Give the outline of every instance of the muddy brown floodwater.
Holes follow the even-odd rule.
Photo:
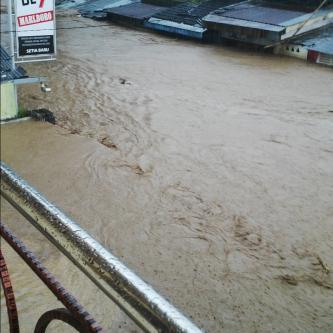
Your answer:
[[[20,88],[20,101],[26,108],[47,107],[55,113],[58,125],[30,122],[2,126],[2,159],[87,230],[207,332],[333,332],[333,73],[331,69],[310,65],[300,61],[190,42],[111,25],[92,29],[58,30],[58,58],[56,62],[27,66],[29,73],[49,76],[52,92],[45,95],[36,86]],[[140,332],[133,324],[38,233],[3,202],[2,219],[42,258],[44,262],[110,332]],[[58,305],[52,296],[5,245],[11,268],[24,332],[31,331],[35,321],[42,312]],[[99,23],[71,15],[58,15],[58,26],[95,25]],[[61,331],[58,325],[53,331]]]

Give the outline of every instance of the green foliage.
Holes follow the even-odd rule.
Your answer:
[[[18,118],[23,118],[28,116],[28,113],[26,109],[23,108],[25,107],[19,106],[18,111]]]

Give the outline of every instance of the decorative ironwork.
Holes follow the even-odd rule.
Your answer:
[[[90,331],[76,318],[73,315],[68,309],[63,308],[59,308],[57,309],[51,310],[44,313],[39,319],[37,323],[35,328],[34,333],[45,333],[48,326],[53,320],[59,320],[69,325],[77,330],[78,332],[83,333],[89,333]]]
[[[14,293],[10,279],[10,277],[6,262],[2,253],[2,251],[0,248],[0,275],[2,286],[4,291],[4,295],[6,302],[9,324],[10,333],[19,333],[19,324],[17,310]]]
[[[57,309],[49,311],[43,314],[36,325],[35,333],[40,333],[44,332],[49,323],[55,319],[63,321],[75,328],[82,333],[106,333],[103,329],[75,298],[72,294],[65,289],[57,279],[53,276],[24,244],[0,221],[0,235],[14,250],[25,262],[31,269],[44,283],[48,288],[67,309]],[[10,296],[8,299],[7,306],[9,317],[13,327],[13,331],[10,333],[19,333],[18,322],[16,327],[15,324],[15,317],[17,320],[17,315],[13,291],[8,277],[6,280],[2,279],[5,292]],[[9,276],[3,257],[1,257],[1,277],[5,278]],[[14,328],[17,327],[16,332]],[[4,268],[2,272],[2,267]]]

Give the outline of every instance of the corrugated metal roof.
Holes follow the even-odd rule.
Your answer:
[[[154,18],[161,19],[166,21],[170,21],[178,23],[182,23],[190,25],[194,25],[196,23],[197,17],[191,16],[190,14],[193,9],[195,9],[196,5],[189,3],[182,3],[182,4],[166,9],[165,9],[158,13],[153,16]]]
[[[12,61],[10,56],[9,55],[1,45],[0,47],[0,51],[1,71],[1,79],[0,81],[3,82],[19,79],[26,77],[27,77],[25,70],[21,67],[15,67],[15,69],[12,68]]]
[[[164,10],[153,16],[154,18],[178,23],[182,23],[188,25],[193,25],[202,26],[202,18],[211,12],[219,8],[233,4],[240,1],[238,0],[209,0],[200,4],[184,3]]]
[[[102,10],[109,8],[113,8],[127,5],[132,3],[139,2],[139,0],[92,0],[76,6],[77,9],[83,16],[97,19],[98,18],[102,19],[106,17],[106,13]]]
[[[240,27],[265,31],[275,32],[280,34],[280,35],[285,31],[285,27],[277,25],[258,22],[256,21],[250,21],[233,18],[217,15],[216,16],[216,12],[212,12],[214,13],[208,15],[204,18],[204,22],[208,28],[211,28],[212,24],[217,24],[223,27],[229,26],[234,27]]]
[[[164,7],[158,6],[142,3],[134,3],[127,5],[123,6],[104,10],[107,14],[108,12],[108,17],[112,17],[112,15],[117,15],[118,17],[122,16],[126,18],[131,18],[140,20],[144,20],[149,18],[158,12],[164,9]]]
[[[300,11],[271,7],[257,4],[257,3],[245,3],[226,8],[214,13],[225,17],[261,23],[276,25],[282,24],[284,22],[306,14],[306,11]]]
[[[333,55],[333,23],[327,27],[321,29],[314,32],[301,37],[295,38],[288,43],[290,43],[303,46],[310,50],[316,51],[327,54]]]
[[[294,7],[294,9],[299,8],[305,9],[313,11],[315,9],[321,4],[323,0],[269,0],[270,2],[275,4],[279,6],[283,6]],[[333,4],[333,0],[327,0],[327,1],[325,5],[327,8],[328,6]]]

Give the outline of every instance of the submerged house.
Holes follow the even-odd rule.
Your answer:
[[[203,18],[211,12],[219,8],[240,2],[237,0],[209,0],[199,3],[185,2],[173,7],[161,11],[154,15],[145,23],[145,27],[162,32],[179,35],[190,38],[205,39],[208,35],[208,30],[203,23]]]
[[[323,1],[318,1],[310,0],[306,1],[292,0],[271,1],[261,0],[252,0],[248,1],[243,1],[236,4],[217,9],[203,18],[204,26],[213,32],[215,41],[230,40],[266,47],[272,46],[290,38],[322,27],[333,21],[333,1],[329,0],[326,5],[318,9],[318,5]]]
[[[107,20],[117,23],[133,26],[144,27],[158,32],[217,43],[230,41],[272,50],[278,54],[288,55],[308,60],[313,62],[331,65],[332,60],[333,34],[332,28],[325,28],[333,25],[333,0],[271,0],[193,0],[189,1],[183,0],[93,0],[76,5],[81,15],[99,20]]]
[[[143,26],[145,22],[152,16],[157,13],[165,9],[165,7],[151,4],[149,3],[135,2],[133,3],[118,7],[110,8],[104,10],[107,19],[113,22],[135,26]]]
[[[333,24],[315,31],[311,33],[291,39],[286,42],[275,47],[274,52],[280,54],[291,56],[306,60],[310,62],[321,64],[329,66],[333,66]]]

